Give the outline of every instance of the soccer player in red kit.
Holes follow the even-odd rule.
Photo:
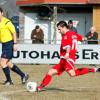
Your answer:
[[[83,39],[83,37],[77,33],[74,32],[69,30],[66,22],[64,21],[60,21],[57,25],[58,30],[62,37],[60,49],[60,60],[59,64],[57,64],[51,68],[45,76],[43,80],[40,85],[40,86],[37,87],[37,91],[39,91],[43,89],[43,87],[47,86],[50,82],[52,78],[53,75],[59,75],[63,72],[66,71],[69,75],[73,77],[74,76],[82,75],[90,72],[94,72],[93,73],[97,71],[95,67],[91,68],[75,68],[75,62],[76,58],[75,57],[77,49],[77,41],[82,41]]]

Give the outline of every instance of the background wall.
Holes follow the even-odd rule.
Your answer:
[[[48,43],[47,39],[48,40],[53,39],[53,29],[51,28],[52,24],[51,20],[40,20],[37,18],[37,14],[35,13],[26,13],[25,15],[24,34],[24,39],[29,39],[28,40],[28,41],[26,40],[24,41],[30,43],[32,42],[30,41],[29,41],[31,33],[32,29],[34,29],[36,25],[40,25],[40,26],[44,31],[44,35],[45,43]],[[78,33],[82,34],[83,36],[86,35],[92,25],[92,14],[90,13],[82,13],[84,14],[80,13],[82,14],[77,13],[71,14],[73,13],[59,13],[58,16],[57,22],[63,20],[67,22],[68,22],[68,20],[72,19],[74,21],[74,25],[77,29]],[[60,34],[57,32],[56,37],[57,40],[60,40],[61,38]],[[61,43],[59,42],[61,41],[57,41],[57,44]]]

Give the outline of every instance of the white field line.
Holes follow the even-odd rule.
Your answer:
[[[0,100],[8,100],[10,99],[6,97],[0,93]]]
[[[26,91],[27,90],[15,90],[17,91],[12,91],[0,92],[0,100],[11,100],[6,96],[13,94]]]

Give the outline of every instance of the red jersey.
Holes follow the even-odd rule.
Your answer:
[[[77,50],[77,42],[82,40],[83,37],[79,34],[72,31],[69,31],[67,32],[63,35],[62,36],[61,44],[60,51],[60,57],[62,58],[66,53],[66,47],[70,47],[69,58],[73,58],[74,57],[75,59],[75,55]]]

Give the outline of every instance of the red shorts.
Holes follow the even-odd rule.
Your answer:
[[[58,73],[56,74],[58,75],[62,74],[61,73],[65,71],[68,72],[70,70],[75,69],[74,65],[75,63],[75,59],[73,59],[69,58],[68,60],[62,59],[60,59],[60,63],[55,65],[55,66],[52,67],[52,69],[56,69]]]

